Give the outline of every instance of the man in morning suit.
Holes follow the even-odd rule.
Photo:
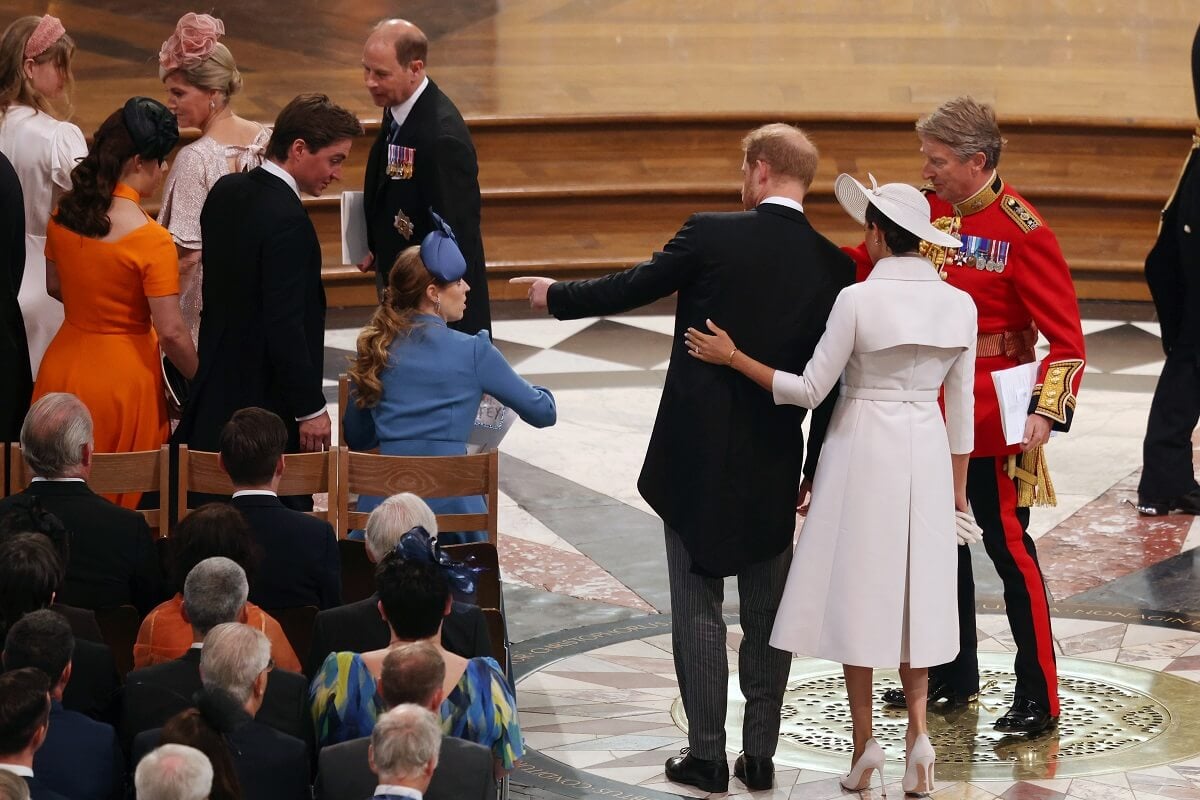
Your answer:
[[[257,718],[270,684],[275,678],[274,665],[270,656],[270,642],[262,632],[241,623],[225,623],[216,626],[206,635],[200,665],[204,693],[200,697],[200,714],[210,720],[219,717],[243,797],[265,800],[299,800],[310,797],[308,748],[303,740],[274,729]],[[136,764],[160,743],[162,730],[143,731],[135,739],[131,762]]]
[[[194,567],[185,580],[183,614],[192,626],[194,642],[187,652],[179,659],[131,671],[126,678],[121,726],[122,740],[128,745],[138,733],[162,726],[171,716],[193,705],[193,696],[202,686],[200,667],[207,634],[219,624],[242,621],[248,592],[246,574],[238,564],[224,557],[212,557],[202,561]],[[307,719],[307,683],[302,675],[277,668],[273,673],[256,719],[281,732],[309,742],[313,735],[312,726]]]
[[[288,428],[288,452],[319,451],[330,444],[331,424],[322,387],[325,298],[321,277],[321,251],[317,234],[301,200],[301,192],[318,197],[332,181],[340,179],[342,166],[361,127],[353,114],[315,93],[295,97],[277,116],[263,165],[247,173],[233,173],[220,178],[208,195],[201,216],[205,271],[202,290],[207,311],[202,313],[199,335],[199,366],[183,416],[173,440],[198,450],[217,451],[220,431],[236,410],[253,405],[279,414]],[[300,510],[312,510],[310,498],[295,503]]]
[[[800,130],[776,123],[752,131],[743,141],[743,212],[694,214],[659,254],[629,270],[593,280],[556,282],[543,278],[513,278],[528,284],[531,306],[563,319],[618,313],[678,292],[672,358],[638,486],[640,493],[664,521],[676,670],[689,723],[689,751],[666,762],[667,778],[712,792],[726,792],[725,724],[727,699],[726,627],[722,617],[723,576],[738,575],[744,638],[739,655],[742,689],[747,699],[742,754],[734,772],[751,790],[771,787],[780,709],[791,655],[771,648],[768,641],[791,559],[797,497],[803,471],[811,475],[812,463],[803,465],[802,408],[774,405],[771,396],[734,371],[715,369],[684,354],[686,327],[704,328],[707,319],[738,327],[747,354],[801,373],[820,338],[836,295],[854,277],[850,260],[810,226],[801,206],[817,169],[817,150]]]
[[[1162,213],[1158,237],[1145,262],[1145,275],[1157,311],[1166,358],[1151,405],[1143,447],[1143,470],[1138,489],[1138,510],[1144,515],[1161,515],[1175,510],[1200,515],[1200,487],[1194,475],[1192,435],[1200,416],[1200,241],[1200,124],[1194,133],[1192,147],[1176,188]],[[1200,27],[1192,46],[1192,76],[1197,112],[1200,116]]]
[[[399,647],[387,654],[381,670],[380,693],[389,710],[410,703],[438,714],[444,695],[445,663],[435,647],[425,641]],[[437,766],[425,794],[426,800],[489,800],[495,797],[492,751],[480,744],[442,735]],[[369,762],[370,738],[361,738],[325,747],[320,752],[318,773],[314,789],[315,800],[356,800],[367,797],[376,783]]]
[[[9,160],[0,153],[0,373],[6,377],[0,384],[0,434],[5,442],[15,440],[22,421],[29,406],[33,385],[27,338],[18,296],[24,273],[25,251],[25,227],[23,194],[19,179]]]
[[[249,592],[249,601],[267,610],[310,605],[325,609],[339,605],[341,591],[340,560],[334,531],[328,522],[285,507],[279,499],[277,492],[284,468],[283,454],[287,438],[286,427],[277,414],[254,407],[237,411],[221,431],[219,461],[230,478],[235,489],[231,503],[247,519],[262,555]]]
[[[380,297],[387,284],[389,272],[402,249],[419,244],[433,228],[430,209],[440,215],[451,227],[467,263],[466,280],[473,294],[462,320],[449,326],[471,335],[491,326],[485,263],[480,227],[481,202],[476,153],[469,131],[457,107],[425,74],[428,43],[425,34],[412,23],[395,18],[378,23],[363,48],[364,83],[375,105],[385,109],[381,129],[369,153],[364,180],[364,197],[369,253],[360,270],[374,270]]]
[[[391,639],[391,629],[380,613],[378,593],[363,600],[319,612],[314,622],[311,647],[305,667],[308,675],[314,676],[329,653],[342,651],[365,652],[385,648]],[[388,498],[371,512],[366,528],[365,546],[368,559],[377,565],[395,547],[404,533],[419,525],[433,535],[437,534],[436,518],[427,504],[414,494],[402,493]],[[479,608],[470,604],[455,602],[442,624],[441,640],[444,648],[466,658],[492,655],[486,619]]]
[[[441,739],[438,718],[433,712],[414,704],[405,704],[392,709],[379,717],[370,737],[369,762],[377,777],[377,784],[371,800],[422,800],[431,796],[428,792],[432,776],[439,763],[439,743]]]
[[[0,501],[0,516],[35,499],[43,509],[55,515],[69,533],[70,542],[65,581],[57,594],[57,601],[78,608],[95,609],[126,604],[135,605],[143,616],[166,596],[149,526],[141,513],[123,508],[92,492],[86,482],[91,471],[93,449],[91,413],[74,394],[50,393],[34,403],[24,421],[20,434],[23,456],[34,476],[27,489]]]
[[[975,375],[974,446],[968,468],[967,493],[986,551],[1002,581],[1006,613],[1016,646],[1015,667],[1016,682],[1012,706],[993,723],[997,732],[1033,735],[1055,725],[1059,715],[1056,663],[1047,592],[1034,541],[1027,532],[1031,505],[1054,505],[1043,449],[1053,431],[1070,430],[1084,368],[1084,340],[1072,275],[1054,233],[1031,204],[999,176],[997,168],[1004,143],[993,108],[964,95],[945,102],[915,124],[925,161],[922,171],[934,226],[962,239],[962,248],[951,251],[937,245],[922,245],[922,252],[941,272],[947,282],[970,295],[979,312]],[[958,602],[960,649],[955,661],[930,668],[928,700],[947,709],[971,702],[980,691],[973,571],[969,546],[958,548]],[[1000,407],[991,373],[1036,361],[1035,343],[1040,332],[1050,345],[1038,369],[1020,441],[1009,445],[1002,427]],[[871,264],[863,245],[854,252],[860,277],[868,275]],[[905,704],[903,690],[887,690],[884,702]]]
[[[66,796],[51,789],[34,773],[34,756],[46,739],[51,703],[49,693],[49,679],[39,670],[32,668],[10,670],[0,676],[0,769],[20,776],[29,788],[31,800],[69,800]]]
[[[63,707],[64,690],[72,678],[72,655],[75,643],[69,623],[60,615],[50,610],[39,610],[24,616],[9,631],[3,646],[3,666],[7,670],[31,667],[42,672],[50,682],[51,707],[48,732],[42,747],[35,753],[33,767],[40,780],[53,790],[76,800],[123,800],[125,793],[124,757],[112,726]]]

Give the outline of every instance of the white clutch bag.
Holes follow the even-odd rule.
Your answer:
[[[518,415],[491,396],[484,393],[477,411],[476,418],[467,442],[467,454],[475,454],[495,451]]]

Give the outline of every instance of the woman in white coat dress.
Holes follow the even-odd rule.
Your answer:
[[[866,228],[866,244],[875,266],[867,281],[843,289],[833,307],[825,332],[802,376],[775,370],[742,353],[722,330],[709,321],[712,336],[690,328],[685,335],[693,357],[734,368],[773,393],[775,401],[815,408],[842,377],[842,389],[825,438],[813,489],[813,501],[797,545],[771,639],[774,647],[843,663],[854,730],[853,767],[841,784],[851,790],[868,788],[873,770],[882,775],[884,753],[871,735],[872,668],[898,666],[906,692],[911,692],[904,791],[918,793],[931,791],[934,755],[924,726],[928,667],[951,660],[958,651],[956,509],[967,527],[966,471],[973,444],[973,388],[977,312],[969,296],[943,282],[930,261],[918,255],[920,240],[957,248],[959,241],[929,225],[929,205],[918,189],[902,184],[866,187],[844,173],[834,184],[839,203]],[[937,400],[944,385],[945,419]]]

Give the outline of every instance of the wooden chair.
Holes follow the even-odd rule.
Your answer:
[[[498,554],[495,546],[488,542],[479,542],[444,546],[442,550],[456,560],[467,562],[469,565],[482,568],[482,572],[477,577],[477,585],[475,604],[481,608],[503,611],[503,604]]]
[[[332,448],[329,452],[284,454],[285,469],[277,492],[281,495],[301,495],[327,492],[329,497],[329,510],[308,512],[313,516],[328,521],[337,531],[337,453]],[[217,453],[189,450],[186,445],[179,445],[177,484],[180,500],[179,519],[183,519],[193,508],[188,507],[186,498],[189,492],[219,495],[232,495],[233,486],[227,474],[220,467]]]
[[[361,541],[342,538],[338,542],[338,547],[341,565],[342,591],[342,602],[346,604],[359,601],[372,595],[375,590],[374,572],[376,567],[367,556],[365,544]]]
[[[498,609],[481,609],[487,623],[493,658],[503,667],[509,679],[510,689],[514,684],[510,661],[509,644],[507,636],[505,618]]]
[[[159,535],[165,535],[168,527],[168,506],[171,488],[168,444],[156,450],[122,453],[94,453],[91,471],[87,481],[88,487],[97,494],[116,494],[158,492],[160,508],[137,509],[146,519],[149,526]],[[16,491],[24,488],[33,477],[24,460],[20,445],[15,443],[11,447],[11,480]]]
[[[133,650],[140,624],[140,619],[137,609],[129,604],[95,610],[95,618],[105,642],[110,648],[119,677],[123,681],[127,673],[133,669]]]
[[[263,610],[278,622],[297,656],[301,659],[307,658],[311,645],[315,617],[318,612],[318,607],[311,605],[272,609]]]
[[[468,514],[445,514],[437,516],[439,532],[486,530],[489,542],[495,547],[497,539],[498,462],[496,452],[474,455],[431,457],[409,456],[392,456],[351,451],[344,446],[338,448],[338,536],[342,539],[347,531],[364,527],[369,514],[349,510],[349,494],[387,496],[407,491],[424,498],[484,495],[488,507],[484,513]]]

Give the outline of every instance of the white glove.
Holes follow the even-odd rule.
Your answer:
[[[956,510],[955,514],[956,520],[956,531],[959,545],[965,545],[977,542],[981,540],[982,530],[977,524],[970,512]]]

